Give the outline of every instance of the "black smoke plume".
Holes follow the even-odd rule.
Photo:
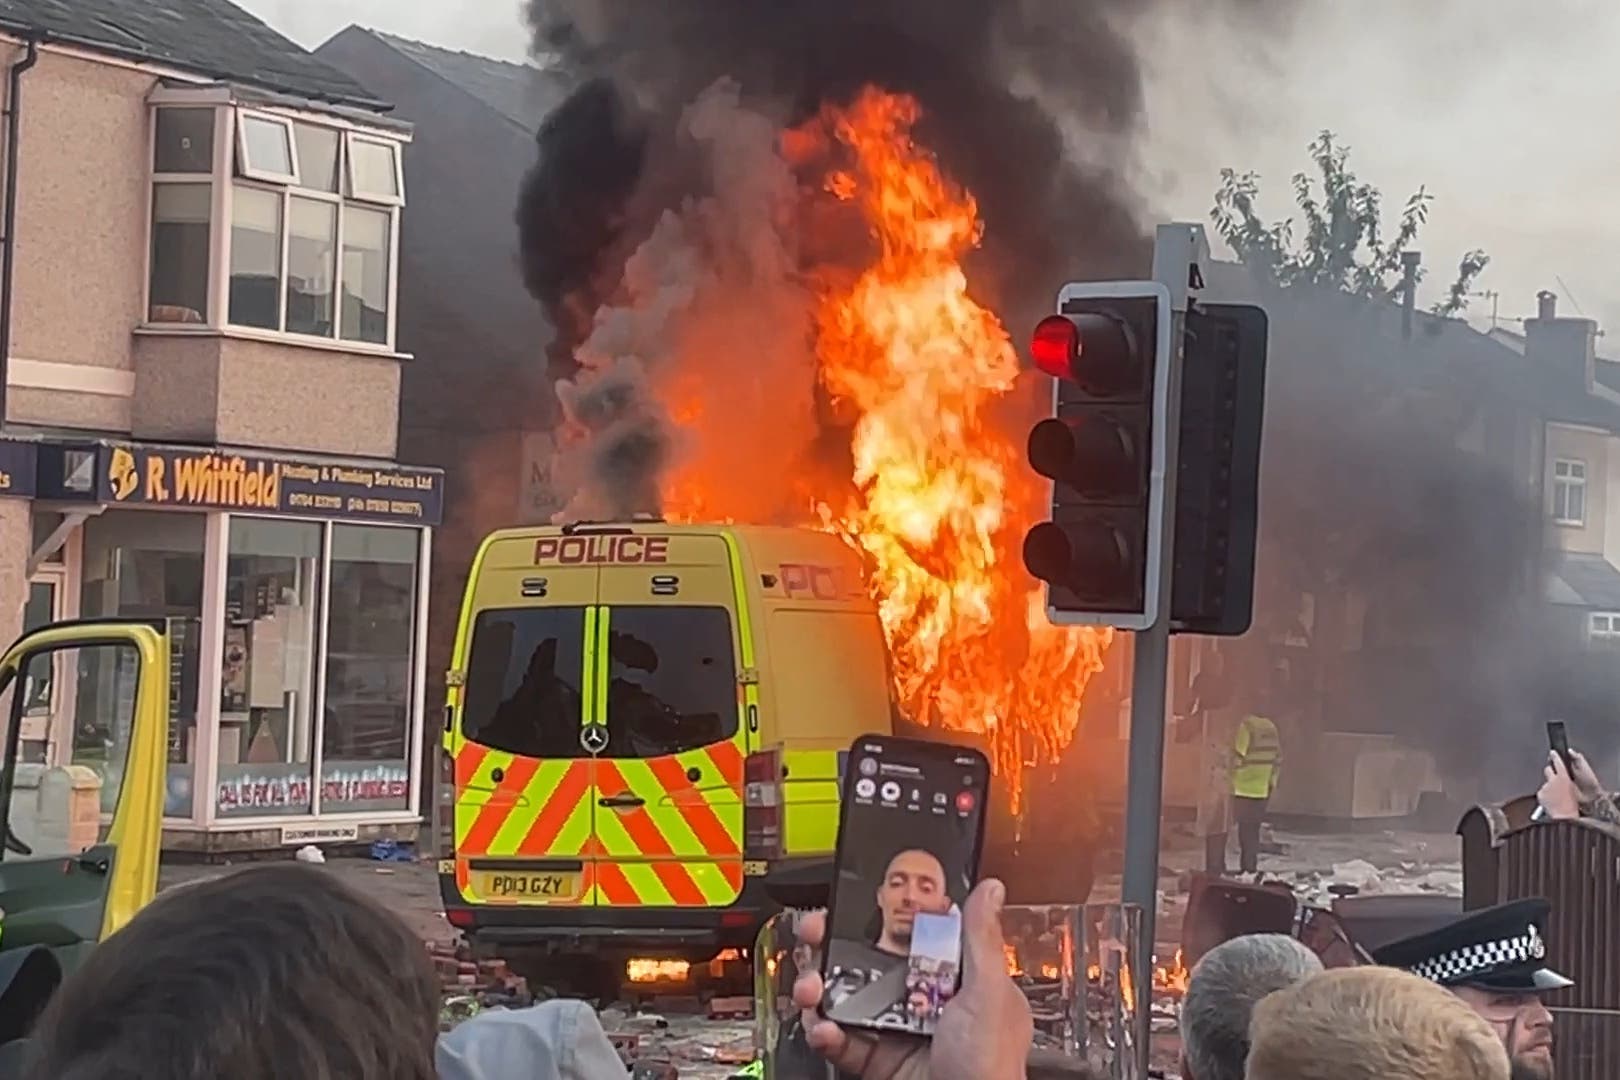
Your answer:
[[[1077,277],[1146,274],[1150,245],[1122,169],[1086,163],[1065,140],[1087,130],[1114,145],[1127,145],[1143,121],[1142,74],[1132,34],[1159,4],[1128,0],[528,0],[536,51],[573,73],[579,88],[539,132],[539,159],[525,184],[518,213],[526,283],[557,329],[548,360],[558,378],[570,378],[604,308],[623,311],[630,256],[674,213],[700,265],[710,265],[718,248],[685,217],[698,204],[710,222],[729,211],[715,188],[717,143],[692,136],[688,110],[722,81],[735,93],[736,106],[782,130],[814,116],[825,105],[846,103],[867,84],[916,97],[923,113],[916,137],[978,202],[986,237],[969,264],[976,296],[1011,325],[1021,325],[1049,304],[1056,282]],[[610,513],[658,509],[645,503],[670,465],[673,426],[642,387],[674,362],[642,353],[628,366],[586,371],[563,397],[580,399],[569,419],[596,447],[575,481],[600,489],[594,510]],[[827,230],[789,229],[767,241],[801,266],[839,257],[827,248]],[[1253,13],[1267,9],[1262,0],[1187,0],[1187,8]],[[639,338],[664,343],[691,328],[641,322]],[[773,294],[775,309],[786,314],[792,303]],[[761,241],[743,240],[745,262]],[[726,150],[763,156],[766,147]],[[722,273],[727,288],[747,284]]]

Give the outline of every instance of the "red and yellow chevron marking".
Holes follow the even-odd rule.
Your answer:
[[[597,762],[597,789],[602,797],[631,793],[645,800],[643,807],[597,809],[596,832],[603,852],[596,874],[597,903],[629,906],[728,906],[742,890],[742,811],[741,796],[742,756],[735,744],[727,742],[677,755],[651,759],[604,759]],[[696,768],[698,780],[688,778],[691,770]]]
[[[458,886],[465,892],[470,883],[467,859],[494,857],[531,858],[585,858],[585,882],[577,899],[531,899],[525,903],[587,904],[591,889],[588,848],[592,845],[593,763],[589,760],[543,760],[523,757],[467,742],[456,759],[455,848]],[[500,780],[493,779],[496,768],[503,772]]]
[[[465,892],[470,887],[469,858],[580,858],[586,862],[578,900],[525,900],[530,903],[700,907],[729,905],[742,892],[742,751],[730,741],[676,755],[650,759],[544,760],[528,758],[467,742],[456,757],[455,855],[457,884]],[[611,808],[596,806],[598,797],[633,794],[646,801],[639,807]]]

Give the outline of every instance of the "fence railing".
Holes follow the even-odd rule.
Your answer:
[[[1574,981],[1575,986],[1546,996],[1556,1018],[1560,1080],[1610,1080],[1620,1072],[1620,828],[1587,819],[1531,821],[1535,800],[1528,796],[1505,804],[1477,806],[1465,815],[1458,827],[1463,849],[1465,908],[1470,910],[1521,898],[1544,897],[1553,905],[1546,931],[1549,966]]]

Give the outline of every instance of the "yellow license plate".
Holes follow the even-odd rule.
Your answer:
[[[525,871],[509,872],[485,871],[472,874],[472,882],[477,895],[485,901],[502,901],[506,902],[570,900],[578,898],[581,888],[581,875],[577,872],[557,872]]]

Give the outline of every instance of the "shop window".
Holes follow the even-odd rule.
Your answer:
[[[395,237],[403,196],[400,144],[385,133],[363,134],[346,128],[261,110],[175,104],[186,92],[166,88],[166,103],[155,106],[149,320],[153,323],[223,325],[388,348],[394,340]],[[228,267],[229,296],[210,313],[208,301],[212,267]],[[214,219],[216,185],[228,186],[229,218],[224,229]],[[225,149],[215,153],[216,132]]]
[[[609,624],[607,718],[609,739],[605,757],[653,757],[675,754],[732,738],[738,729],[736,680],[730,619],[722,607],[681,606],[675,607],[613,606]]]
[[[584,757],[580,736],[583,723],[581,686],[585,621],[583,607],[546,607],[487,611],[479,614],[473,630],[461,724],[465,737],[487,746],[522,756],[548,758]]]
[[[378,526],[334,524],[331,529],[329,612],[325,662],[324,728],[322,742],[321,810],[325,813],[386,809],[403,810],[409,807],[410,722],[415,698],[412,681],[416,631],[419,535],[415,530]]]
[[[149,511],[117,510],[90,518],[83,526],[81,616],[88,618],[113,617],[165,620],[169,636],[171,673],[169,741],[165,815],[191,818],[198,716],[198,663],[205,540],[205,515]]]
[[[233,516],[230,520],[225,595],[216,807],[219,818],[309,813],[312,809],[312,764],[316,724],[313,662],[319,635],[320,574],[323,527],[317,523]]]

